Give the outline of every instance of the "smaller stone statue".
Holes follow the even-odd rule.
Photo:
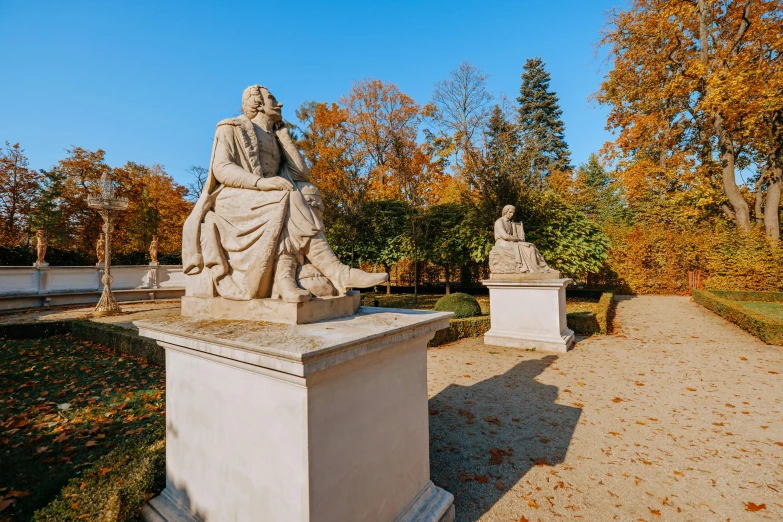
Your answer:
[[[149,248],[149,252],[151,260],[151,264],[158,264],[158,235],[153,235],[152,241]]]
[[[105,237],[103,233],[101,233],[96,243],[96,255],[98,259],[98,264],[103,264],[105,261]]]
[[[34,266],[45,266],[49,264],[45,260],[45,256],[47,248],[48,240],[47,236],[43,230],[38,230],[36,234],[36,238],[37,242],[36,246],[37,254],[37,260]]]
[[[502,217],[495,221],[494,232],[496,242],[489,255],[489,265],[492,278],[498,279],[497,275],[530,274],[530,279],[538,276],[544,278],[559,277],[559,273],[549,267],[537,248],[532,243],[526,242],[522,223],[512,221],[516,208],[512,205],[506,205],[503,209]]]

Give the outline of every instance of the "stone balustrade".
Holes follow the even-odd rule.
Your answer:
[[[40,267],[0,266],[0,310],[6,310],[75,304],[86,304],[97,303],[103,289],[101,278],[103,274],[103,265],[91,266],[44,266]],[[111,274],[113,278],[112,289],[117,301],[129,301],[174,298],[184,296],[185,278],[181,265],[112,265]]]

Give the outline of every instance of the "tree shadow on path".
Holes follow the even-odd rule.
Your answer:
[[[580,408],[558,404],[558,387],[537,382],[535,378],[556,361],[558,356],[549,355],[539,359],[524,360],[505,373],[469,386],[452,384],[430,400],[430,449],[431,475],[433,482],[455,495],[456,520],[466,522],[476,521],[485,513],[535,466],[546,466],[563,463],[581,412]],[[534,489],[533,485],[524,489],[525,493]],[[518,502],[528,504],[519,497]]]

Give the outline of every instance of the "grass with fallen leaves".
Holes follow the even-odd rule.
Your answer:
[[[129,446],[162,427],[165,418],[164,369],[126,356],[119,356],[96,344],[63,335],[39,339],[0,341],[0,461],[0,520],[29,520],[35,511],[55,499],[69,480],[102,473],[93,469],[100,460],[114,450]]]

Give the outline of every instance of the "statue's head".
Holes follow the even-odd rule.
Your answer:
[[[515,211],[515,207],[512,205],[507,205],[503,207],[502,213],[503,217],[505,217],[510,220],[514,215]]]
[[[153,235],[152,237],[152,241],[157,243],[158,241],[158,237],[157,235]]]
[[[322,220],[324,207],[320,191],[316,186],[310,183],[300,183],[298,184],[299,189],[308,205],[312,208],[317,217]]]
[[[282,114],[281,110],[283,106],[276,99],[265,86],[257,85],[253,85],[246,88],[243,94],[242,101],[242,109],[245,115],[250,119],[255,118],[259,113],[264,115],[270,120],[274,122],[282,121]]]
[[[36,233],[36,237],[40,239],[44,238],[45,234],[45,233],[43,230],[39,229]]]

